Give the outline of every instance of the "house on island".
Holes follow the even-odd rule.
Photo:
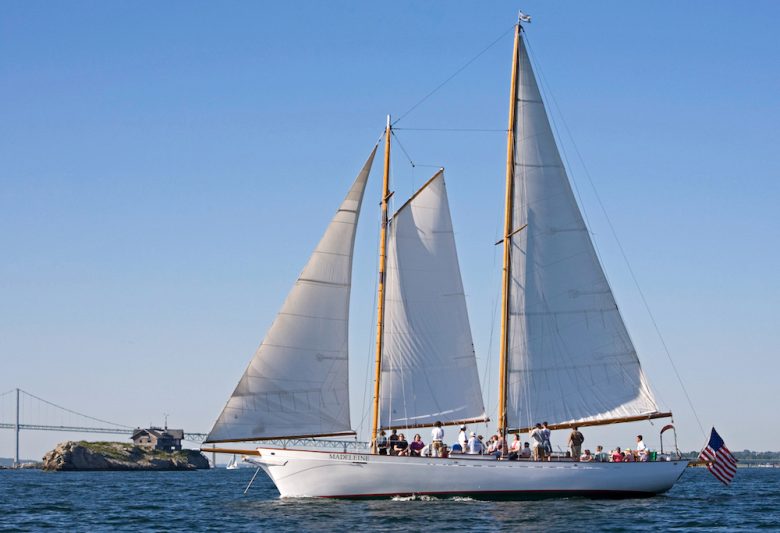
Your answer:
[[[152,427],[145,429],[138,428],[132,433],[132,438],[134,445],[151,450],[178,451],[182,449],[181,443],[184,434],[182,429],[174,429]]]

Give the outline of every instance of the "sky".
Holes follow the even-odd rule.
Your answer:
[[[566,160],[606,271],[645,370],[663,408],[673,409],[681,449],[700,449],[706,441],[695,416],[706,430],[715,425],[731,449],[777,450],[780,433],[774,402],[780,337],[775,307],[780,298],[779,205],[780,43],[775,36],[780,4],[769,1],[734,2],[710,1],[634,3],[525,0],[522,5],[511,2],[395,2],[387,4],[340,2],[71,2],[4,1],[0,7],[0,394],[17,387],[81,413],[133,426],[164,423],[198,433],[210,429],[343,196],[381,133],[388,113],[400,118],[392,159],[392,188],[397,206],[433,174],[435,166],[444,166],[468,306],[488,412],[495,413],[500,254],[494,244],[502,226],[506,138],[502,132],[429,132],[403,128],[506,129],[513,24],[519,6],[534,18],[526,33]],[[353,426],[366,438],[373,335],[380,165],[369,183],[355,250],[350,341]],[[656,446],[661,422],[587,430],[586,442],[625,447],[639,431]],[[22,457],[37,458],[61,440],[101,436],[23,431]],[[30,402],[23,422],[56,423],[45,407]],[[406,115],[427,94],[494,42],[479,58]],[[13,432],[1,430],[0,456],[13,456]],[[621,245],[654,318],[647,312],[617,243]],[[11,418],[11,395],[0,397],[0,422]],[[664,348],[664,341],[692,403],[692,410]],[[553,444],[565,445],[565,432],[556,432]]]

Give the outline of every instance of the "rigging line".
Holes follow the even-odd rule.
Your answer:
[[[413,160],[403,145],[395,132],[391,129],[391,134],[396,140],[396,142],[408,160],[409,164],[414,168],[416,166]]]
[[[443,165],[432,164],[422,163],[418,163],[414,162],[410,155],[401,142],[394,130],[391,130],[391,133],[395,139],[397,144],[401,149],[403,153],[406,157],[409,163],[413,169],[418,167],[423,168],[431,168],[442,169]]]
[[[48,401],[35,395],[23,390],[22,391],[25,395],[38,400],[42,402],[51,406],[67,412],[73,414],[92,420],[103,423],[105,423],[123,428],[129,429],[133,429],[133,427],[97,418],[77,412],[73,410],[69,409]]]
[[[506,133],[509,131],[506,129],[482,128],[395,128],[395,130],[402,131],[410,131],[433,132],[483,132],[502,133]]]
[[[596,198],[601,210],[604,215],[609,227],[639,295],[665,353],[687,400],[702,434],[706,437],[706,433],[697,412],[685,386],[658,325],[628,259],[627,255],[614,227],[586,165],[583,157],[576,143],[568,125],[552,92],[548,87],[548,93],[560,117],[565,130],[571,141],[573,147]]]
[[[451,75],[442,82],[405,112],[401,114],[399,118],[392,122],[391,126],[396,124],[403,119],[449,82],[462,72],[494,46],[509,33],[515,29],[515,24],[514,24],[505,31],[497,38],[475,56],[459,68]]]

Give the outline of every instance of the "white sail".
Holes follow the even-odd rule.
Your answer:
[[[283,437],[352,434],[350,423],[348,375],[348,319],[354,238],[364,191],[375,153],[375,147],[292,289],[275,320],[205,442],[258,440]]]
[[[509,302],[509,337],[507,418],[509,428],[526,427],[545,420],[553,424],[613,420],[656,413],[657,407],[597,256],[562,163],[524,44],[521,39],[519,54],[519,77],[516,96],[517,102],[512,231],[518,231],[511,238],[511,274]]]
[[[387,262],[384,338],[380,388],[380,424],[382,428],[428,426],[439,420],[445,423],[485,420],[485,414],[465,298],[459,267],[443,174],[441,170],[397,212],[390,222]]]

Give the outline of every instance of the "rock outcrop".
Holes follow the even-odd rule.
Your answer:
[[[62,443],[43,457],[43,470],[56,471],[89,471],[112,470],[192,470],[209,468],[208,460],[198,450],[185,450],[170,452],[146,449],[126,443],[108,442],[67,441]]]

